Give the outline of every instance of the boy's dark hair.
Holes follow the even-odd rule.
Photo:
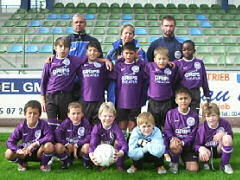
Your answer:
[[[174,17],[170,15],[167,15],[163,17],[162,20],[161,24],[163,24],[163,21],[166,20],[170,21],[174,21],[174,25],[176,25],[176,21]]]
[[[132,41],[133,42],[128,42],[123,45],[123,50],[131,50],[136,52],[136,47],[134,42]]]
[[[192,99],[192,94],[188,88],[182,87],[178,89],[175,91],[175,96],[176,98],[178,94],[183,93],[188,94]]]
[[[59,44],[63,44],[65,48],[66,47],[70,48],[71,42],[69,38],[67,37],[61,37],[57,38],[54,45],[55,47],[59,45]]]
[[[99,53],[100,51],[101,53],[101,46],[98,42],[94,41],[90,41],[86,47],[87,50],[89,47],[93,47],[97,49]]]
[[[194,50],[195,50],[195,43],[191,40],[187,40],[183,42],[182,46],[187,43],[191,44]]]
[[[39,110],[39,115],[41,115],[42,109],[41,105],[38,101],[34,100],[31,100],[27,102],[24,107],[24,114],[26,114],[27,108],[32,107],[30,108],[35,108]]]

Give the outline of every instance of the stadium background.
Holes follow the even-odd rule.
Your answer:
[[[207,68],[210,89],[213,90],[212,100],[221,106],[222,116],[227,117],[233,126],[240,126],[240,90],[240,46],[240,1],[228,1],[229,6],[226,6],[226,0],[179,1],[175,0],[153,1],[129,1],[125,0],[111,1],[83,1],[57,0],[51,5],[52,0],[47,2],[40,0],[31,1],[31,6],[24,1],[0,1],[1,8],[0,13],[0,70],[0,126],[15,126],[23,117],[22,109],[27,100],[34,99],[40,100],[39,89],[40,76],[44,61],[52,52],[52,46],[55,39],[60,36],[64,36],[74,31],[71,25],[71,18],[74,13],[80,13],[84,14],[87,21],[87,32],[95,37],[101,42],[104,54],[105,55],[112,46],[111,43],[119,38],[119,27],[124,23],[129,22],[135,25],[136,29],[135,33],[135,37],[139,42],[141,47],[146,51],[150,43],[161,35],[161,31],[159,27],[161,18],[165,15],[170,14],[174,16],[177,22],[175,33],[179,40],[183,41],[187,39],[192,39],[196,44],[197,51],[196,56],[204,61]],[[45,113],[42,117],[46,118]],[[27,10],[22,8],[31,8]]]

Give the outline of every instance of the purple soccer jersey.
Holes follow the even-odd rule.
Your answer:
[[[127,64],[120,59],[114,68],[114,72],[110,73],[110,78],[115,79],[117,84],[116,103],[118,108],[129,109],[133,109],[140,108],[143,104],[143,97],[142,99],[143,93],[144,81],[145,77],[144,68],[145,64],[143,61],[139,61],[131,63],[132,64]]]
[[[43,70],[42,74],[41,87],[41,95],[46,95],[46,93],[52,94],[53,93],[59,91],[64,91],[71,92],[73,87],[75,76],[76,78],[77,70],[80,66],[82,64],[88,59],[84,58],[80,58],[75,56],[72,56],[68,55],[67,57],[62,59],[57,59],[55,55],[51,63],[46,63]]]
[[[26,120],[20,123],[16,128],[7,141],[7,148],[10,149],[15,152],[19,149],[25,148],[37,141],[38,141],[39,145],[42,145],[48,142],[53,142],[53,135],[49,125],[48,125],[46,121],[42,120],[39,119],[36,124],[34,128],[32,128],[28,127],[27,122]],[[19,144],[17,143],[21,140],[22,141],[21,144]]]
[[[176,108],[168,111],[168,112],[166,116],[165,124],[164,128],[164,132],[166,136],[168,142],[170,142],[173,137],[177,137],[178,138],[184,142],[184,146],[187,145],[188,145],[192,146],[197,132],[199,121],[199,119],[198,114],[193,111],[189,108],[188,112],[184,114],[180,112],[179,113],[178,107]]]
[[[104,90],[106,82],[107,74],[105,63],[93,62],[85,62],[80,68],[78,72],[78,74],[81,84],[81,97],[83,101],[91,102],[96,101],[103,101],[104,99]]]
[[[61,124],[55,131],[55,133],[56,141],[64,145],[68,144],[69,143],[73,144],[77,144],[79,147],[86,143],[89,143],[90,141],[91,130],[91,126],[87,119],[84,116],[81,121],[78,125],[74,125],[70,119],[68,118],[64,120]]]
[[[101,123],[101,122],[94,126],[92,131],[91,134],[91,138],[90,142],[89,153],[94,152],[95,148],[103,142],[103,143],[108,144],[114,145],[115,141],[117,141],[117,146],[121,148],[118,149],[118,151],[122,150],[126,154],[128,150],[128,146],[125,138],[121,130],[118,126],[116,122],[113,123],[110,129],[104,129]]]
[[[147,63],[145,67],[145,71],[148,77],[149,77],[149,81],[148,96],[153,99],[156,100],[161,101],[166,100],[172,98],[174,94],[173,89],[173,87],[178,79],[177,70],[175,67],[174,69],[167,66],[163,69],[159,68],[155,62],[149,62],[151,63]]]
[[[198,59],[189,60],[189,61],[182,59],[180,60],[175,60],[174,62],[178,68],[178,72],[180,77],[180,85],[181,87],[185,87],[189,89],[199,88],[201,87],[203,88],[204,96],[209,97],[210,97],[210,92],[208,84],[207,77],[206,73],[205,66],[202,60]]]
[[[222,118],[219,119],[219,123],[217,127],[217,128],[214,129],[209,127],[206,120],[199,128],[197,132],[194,144],[194,148],[196,152],[198,151],[201,146],[210,147],[217,147],[219,143],[213,140],[214,135],[220,132],[224,132],[233,137],[233,134],[232,129],[230,123],[226,120]]]

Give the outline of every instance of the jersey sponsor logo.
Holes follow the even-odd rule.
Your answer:
[[[27,133],[23,133],[23,136],[27,136],[28,134]]]
[[[189,71],[186,73],[185,74],[184,76],[186,80],[200,80],[200,73],[196,71]]]
[[[195,125],[195,119],[192,117],[188,117],[187,120],[187,124],[188,126],[192,126]]]
[[[78,130],[78,135],[80,136],[84,136],[85,128],[83,127],[79,127]]]
[[[57,77],[64,76],[69,76],[70,72],[70,69],[68,67],[64,66],[56,68],[52,71],[54,77],[55,76],[59,76]]]
[[[41,130],[37,130],[35,133],[35,138],[38,139],[41,137]]]
[[[137,76],[129,75],[125,75],[121,77],[122,83],[123,84],[137,84],[138,82],[138,77]]]
[[[165,75],[155,75],[154,79],[155,83],[160,83],[158,84],[162,83],[160,84],[166,84],[170,83],[169,79],[170,78]]]
[[[98,69],[94,70],[90,69],[86,69],[82,71],[83,77],[99,77],[100,75],[100,70]]]
[[[191,128],[189,127],[185,127],[181,128],[175,129],[175,134],[176,132],[177,137],[182,138],[186,137],[187,135],[191,133]]]
[[[213,141],[209,141],[205,143],[205,146],[210,147],[216,147],[218,144],[218,142],[211,140]]]

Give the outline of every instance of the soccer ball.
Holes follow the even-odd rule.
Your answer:
[[[102,145],[98,145],[94,152],[94,157],[95,157],[97,162],[98,162],[100,166],[109,166],[114,163],[114,151],[115,153],[114,147],[108,144],[100,144]]]

